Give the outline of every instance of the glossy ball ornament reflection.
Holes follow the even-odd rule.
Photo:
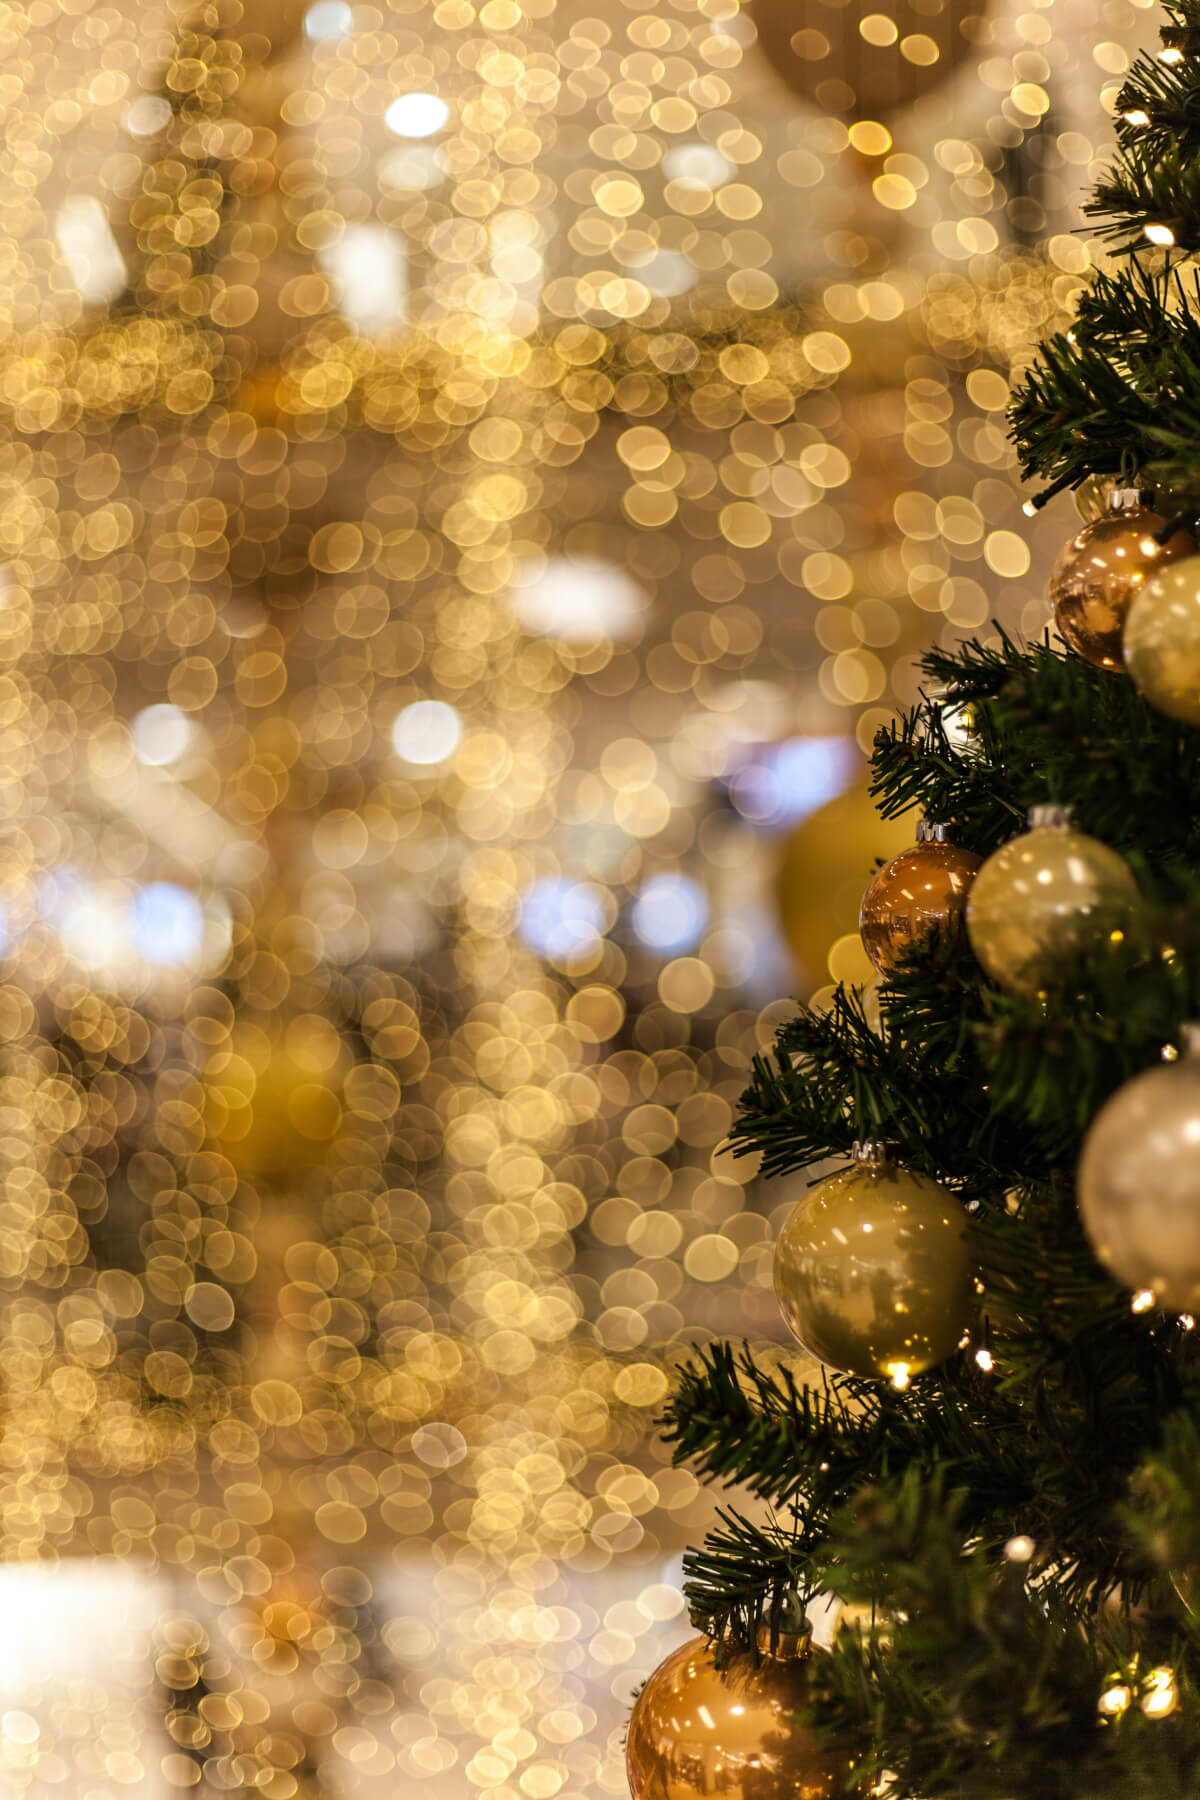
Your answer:
[[[766,1629],[760,1633],[758,1662],[747,1652],[726,1651],[723,1668],[717,1670],[712,1643],[700,1635],[671,1653],[650,1676],[635,1703],[629,1725],[626,1763],[632,1800],[774,1800],[837,1800],[860,1791],[852,1782],[850,1756],[799,1723],[794,1715],[808,1704],[809,1658],[806,1639],[781,1638],[772,1652]]]
[[[888,862],[869,882],[860,911],[859,928],[864,948],[876,970],[885,975],[893,973],[912,950],[939,934],[960,933],[963,929],[967,896],[982,859],[950,842],[946,826],[923,820],[917,829],[917,844]]]
[[[774,1261],[774,1287],[785,1322],[806,1350],[833,1369],[860,1376],[889,1378],[896,1387],[951,1356],[970,1320],[974,1304],[966,1241],[967,1214],[958,1199],[930,1178],[897,1165],[878,1144],[860,1144],[851,1165],[814,1187],[793,1207],[778,1241]]]
[[[1124,1085],[1104,1104],[1085,1137],[1076,1176],[1080,1217],[1096,1255],[1122,1283],[1137,1291],[1150,1291],[1161,1306],[1194,1313],[1200,1302],[1200,1026],[1188,1026],[1189,1052],[1179,1061],[1149,1070]]]
[[[1154,537],[1169,522],[1151,507],[1151,489],[1111,489],[1106,515],[1084,526],[1066,545],[1052,571],[1049,593],[1058,630],[1071,649],[1093,665],[1112,670],[1122,669],[1122,633],[1128,612],[1142,584],[1172,561],[1194,555],[1198,546],[1190,533],[1178,530],[1161,546]]]
[[[1124,628],[1123,647],[1125,666],[1139,690],[1160,713],[1191,724],[1200,724],[1200,554],[1174,562],[1147,581],[1133,600]]]
[[[1070,815],[1060,807],[1040,806],[1030,811],[1030,830],[1002,846],[984,864],[975,879],[965,909],[971,947],[987,974],[1001,986],[1034,994],[1051,980],[1060,961],[1099,943],[1129,920],[1139,894],[1132,874],[1122,858],[1103,843],[1071,828]]]

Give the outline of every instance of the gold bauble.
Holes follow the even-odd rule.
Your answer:
[[[864,947],[875,968],[884,976],[893,973],[913,949],[939,934],[962,933],[967,896],[982,859],[948,841],[943,826],[924,821],[918,828],[918,842],[885,865],[869,883],[860,910],[859,929]]]
[[[855,785],[801,822],[783,843],[777,881],[780,926],[795,963],[799,990],[807,994],[827,982],[829,950],[838,939],[855,934],[863,891],[879,858],[889,858],[912,844],[912,824],[903,820],[882,821],[874,808],[865,775]]]
[[[1133,601],[1124,627],[1123,648],[1125,665],[1140,692],[1157,709],[1168,716],[1192,724],[1200,724],[1200,555],[1176,561],[1147,580]]]
[[[1049,594],[1057,628],[1070,648],[1093,665],[1115,671],[1122,667],[1122,633],[1127,615],[1141,585],[1169,562],[1196,554],[1197,544],[1189,532],[1178,530],[1161,546],[1154,536],[1168,521],[1149,506],[1150,490],[1112,489],[1106,514],[1083,527],[1066,545],[1052,571]]]
[[[804,1348],[832,1369],[861,1376],[890,1378],[897,1387],[952,1355],[970,1321],[974,1303],[966,1241],[967,1216],[959,1200],[931,1178],[898,1166],[877,1144],[857,1145],[854,1163],[809,1190],[791,1211],[776,1246],[773,1283],[784,1319]]]
[[[216,1053],[210,1063],[206,1083],[206,1112],[211,1137],[240,1173],[252,1178],[283,1178],[325,1161],[342,1125],[341,1086],[349,1053],[332,1024],[316,1015],[300,1015],[275,1033],[245,1022],[236,1025],[229,1045]]]
[[[1034,994],[1051,980],[1059,964],[1121,929],[1135,908],[1139,891],[1125,860],[1103,843],[1071,828],[1069,815],[1059,807],[1035,807],[1030,814],[1031,829],[1001,847],[982,865],[967,900],[966,917],[970,944],[985,972],[1003,987]]]
[[[867,0],[775,0],[755,0],[751,12],[762,52],[790,88],[825,113],[839,114],[848,119],[880,120],[904,109],[942,82],[972,51],[967,19],[977,22],[978,0],[951,0],[935,9],[919,0],[894,0],[885,17]]]
[[[783,1638],[772,1653],[766,1631],[760,1633],[760,1661],[745,1652],[725,1651],[724,1666],[718,1671],[711,1642],[699,1635],[670,1654],[650,1676],[634,1704],[627,1739],[627,1772],[632,1800],[834,1800],[859,1792],[851,1780],[851,1757],[798,1722],[795,1716],[809,1703],[807,1641]]]
[[[1200,1308],[1200,1061],[1194,1048],[1182,1060],[1144,1072],[1120,1088],[1099,1111],[1084,1140],[1076,1179],[1081,1221],[1097,1256],[1123,1284],[1136,1291],[1150,1292],[1161,1306],[1191,1313]],[[1194,1045],[1198,1027],[1188,1028]]]

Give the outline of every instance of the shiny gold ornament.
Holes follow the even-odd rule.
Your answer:
[[[1123,643],[1125,665],[1140,692],[1159,712],[1191,724],[1200,724],[1200,555],[1174,562],[1147,581],[1135,597],[1125,624]]]
[[[1085,1136],[1078,1169],[1077,1189],[1081,1220],[1097,1257],[1130,1289],[1151,1293],[1159,1305],[1190,1313],[1200,1307],[1200,1026],[1187,1026],[1187,1053],[1178,1061],[1146,1071],[1120,1088],[1104,1105]]]
[[[1193,555],[1198,547],[1190,532],[1177,531],[1161,546],[1154,537],[1168,521],[1151,507],[1152,490],[1115,488],[1109,491],[1107,514],[1082,528],[1063,549],[1052,571],[1049,594],[1058,630],[1070,648],[1096,666],[1114,670],[1123,667],[1121,638],[1126,617],[1140,586],[1168,562]]]
[[[1125,860],[1104,844],[1071,828],[1069,813],[1057,806],[1038,806],[1029,815],[1030,830],[1002,846],[984,864],[975,879],[965,909],[971,947],[987,974],[1001,985],[1019,991],[1036,992],[1051,979],[1060,960],[1097,944],[1124,925],[1137,903],[1138,889]]]
[[[235,1028],[230,1048],[218,1052],[210,1067],[205,1099],[210,1136],[239,1172],[251,1178],[280,1178],[325,1161],[342,1124],[341,1088],[348,1052],[331,1023],[314,1015],[301,1015],[275,1035],[245,1021]]]
[[[792,90],[823,111],[852,119],[880,120],[902,110],[941,83],[971,51],[971,41],[963,27],[967,18],[979,11],[973,0],[952,0],[935,10],[919,0],[894,0],[885,16],[868,0],[847,5],[836,0],[756,0],[753,15],[759,44],[774,69]]]
[[[894,858],[877,873],[868,886],[860,909],[859,930],[867,953],[876,969],[885,976],[894,972],[911,950],[939,934],[962,933],[968,891],[982,859],[950,842],[944,825],[923,820],[917,827],[917,844]]]
[[[773,1281],[784,1319],[804,1348],[832,1368],[860,1376],[889,1378],[897,1387],[952,1354],[971,1318],[973,1302],[966,1242],[966,1215],[960,1202],[936,1181],[895,1164],[879,1144],[857,1144],[852,1164],[808,1191],[790,1213],[776,1246]]]
[[[808,1639],[781,1638],[772,1652],[767,1630],[760,1630],[758,1663],[748,1652],[726,1651],[723,1669],[717,1670],[710,1640],[698,1635],[670,1654],[648,1679],[633,1707],[627,1741],[627,1772],[632,1800],[830,1800],[859,1792],[851,1780],[851,1757],[798,1722],[795,1715],[808,1704]]]
[[[806,994],[829,980],[828,958],[831,947],[838,939],[855,933],[863,892],[878,858],[889,858],[911,845],[912,822],[902,820],[882,821],[877,813],[865,778],[803,821],[783,843],[776,888],[782,931],[796,965],[798,987]]]

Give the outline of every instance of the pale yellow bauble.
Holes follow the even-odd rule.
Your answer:
[[[879,1144],[857,1145],[853,1163],[805,1192],[791,1211],[777,1243],[772,1278],[784,1320],[805,1349],[832,1369],[858,1376],[888,1378],[898,1387],[952,1355],[971,1319],[975,1304],[966,1243],[967,1215],[959,1199],[929,1177],[894,1163]]]
[[[1137,904],[1139,890],[1125,861],[1105,844],[1073,829],[1066,811],[1048,805],[1032,809],[1029,830],[1005,844],[990,857],[976,875],[966,905],[967,930],[972,949],[987,974],[1001,986],[1034,994],[1052,980],[1063,961],[1099,944],[1127,923]]]
[[[326,1160],[342,1124],[341,1088],[349,1059],[347,1046],[329,1020],[307,1013],[273,1028],[239,1020],[228,1043],[215,1052],[206,1071],[206,1115],[210,1138],[241,1174],[257,1179],[281,1180]]]
[[[1139,690],[1159,712],[1190,724],[1200,724],[1200,556],[1192,556],[1166,566],[1144,584],[1134,601],[1124,626],[1123,651],[1125,666]]]
[[[882,821],[870,796],[865,772],[855,785],[801,822],[782,843],[776,887],[781,928],[796,967],[797,993],[807,996],[830,979],[829,954],[838,940],[848,937],[857,949],[859,909],[878,861],[888,860],[912,844],[914,815],[891,821]],[[870,974],[869,966],[839,969],[834,976],[860,980]]]

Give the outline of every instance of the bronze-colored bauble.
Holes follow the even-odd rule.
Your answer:
[[[851,1779],[851,1757],[801,1724],[794,1716],[808,1704],[808,1640],[781,1638],[772,1654],[765,1629],[760,1635],[760,1659],[757,1664],[749,1652],[726,1651],[723,1668],[717,1670],[712,1643],[700,1635],[670,1654],[648,1679],[632,1709],[627,1742],[627,1771],[632,1800],[834,1800],[860,1792]]]
[[[763,53],[788,87],[822,111],[851,119],[883,119],[905,109],[948,77],[971,52],[984,7],[979,0],[948,0],[935,8],[925,0],[893,0],[885,15],[869,0],[754,0],[751,13]]]
[[[1178,560],[1145,583],[1136,596],[1125,625],[1123,648],[1125,665],[1139,691],[1159,712],[1192,725],[1200,724],[1200,556]]]
[[[962,934],[968,891],[982,859],[950,842],[944,826],[924,820],[918,828],[916,844],[887,863],[869,883],[860,909],[859,927],[863,945],[875,968],[884,976],[894,973],[911,951],[936,935]]]
[[[971,1319],[974,1303],[966,1239],[967,1216],[961,1202],[935,1180],[892,1162],[881,1144],[857,1144],[854,1163],[807,1191],[791,1211],[776,1246],[773,1275],[775,1291],[785,1321],[804,1348],[834,1370],[865,1377],[889,1378],[897,1387],[952,1355]]]
[[[882,821],[872,802],[865,773],[851,788],[802,821],[782,844],[777,884],[780,925],[796,966],[797,992],[810,993],[830,979],[827,956],[836,939],[855,933],[863,892],[878,859],[891,857],[911,844],[912,823],[906,820]]]
[[[1052,571],[1049,593],[1057,628],[1071,650],[1096,666],[1115,671],[1123,668],[1122,635],[1126,617],[1143,583],[1174,559],[1194,555],[1198,546],[1190,532],[1178,530],[1161,546],[1154,537],[1169,522],[1151,507],[1152,492],[1144,489],[1112,489],[1104,516],[1083,527],[1066,545]]]

